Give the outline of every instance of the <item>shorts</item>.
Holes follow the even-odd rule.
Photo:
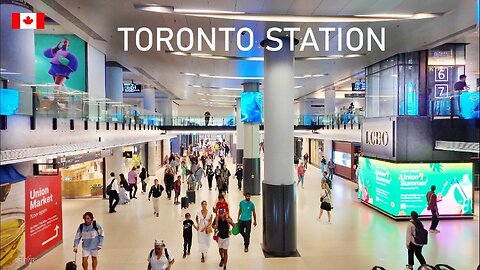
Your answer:
[[[218,245],[219,249],[228,249],[229,245],[229,237],[228,237],[224,239],[220,238],[218,238]]]
[[[82,249],[82,257],[97,257],[98,255],[98,251],[99,251],[98,249],[94,250],[90,250]]]

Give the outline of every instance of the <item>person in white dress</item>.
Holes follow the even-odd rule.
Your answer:
[[[196,224],[195,228],[198,232],[198,242],[199,250],[202,254],[201,261],[203,264],[205,261],[205,254],[207,253],[210,246],[212,227],[211,227],[213,219],[212,214],[208,209],[206,200],[201,202],[202,209],[197,213],[196,218]]]
[[[157,241],[159,240],[155,240],[154,247],[150,252],[147,259],[148,263],[148,270],[170,270],[175,261],[173,257],[168,251],[165,247],[163,240]]]

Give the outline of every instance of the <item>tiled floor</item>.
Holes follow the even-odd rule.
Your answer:
[[[298,250],[301,256],[296,258],[265,258],[261,249],[262,231],[261,197],[252,197],[257,209],[259,225],[253,229],[250,249],[248,253],[244,254],[241,236],[234,236],[230,242],[228,269],[264,269],[268,270],[317,269],[331,270],[370,269],[375,265],[381,265],[390,270],[405,269],[406,260],[405,237],[406,222],[396,222],[359,202],[354,191],[354,184],[337,177],[334,181],[333,195],[334,205],[332,224],[328,224],[326,220],[318,221],[320,171],[310,165],[305,178],[305,189],[299,189],[297,197],[297,230]],[[74,233],[82,219],[82,214],[86,211],[92,211],[97,221],[104,226],[106,233],[105,245],[99,256],[99,270],[133,270],[146,268],[146,258],[153,245],[154,239],[164,239],[170,252],[177,259],[173,269],[218,269],[219,256],[216,242],[212,241],[206,263],[200,263],[195,232],[191,256],[181,259],[182,247],[181,223],[185,212],[196,213],[200,207],[199,201],[206,199],[211,207],[216,198],[217,191],[209,191],[204,180],[204,189],[197,193],[197,203],[186,210],[182,210],[162,195],[159,218],[154,217],[152,207],[145,195],[141,195],[129,205],[117,206],[117,213],[107,214],[108,201],[99,199],[63,200],[64,236],[64,243],[31,265],[27,269],[44,269],[59,270],[64,269],[66,262],[73,259],[72,246]],[[476,210],[477,216],[472,220],[458,220],[440,221],[439,229],[442,233],[430,236],[429,243],[424,249],[424,256],[430,264],[447,263],[459,270],[474,270],[479,263],[479,238],[478,195],[477,191]],[[243,197],[232,181],[227,199],[230,203],[232,213],[238,212],[238,203]],[[234,172],[234,166],[230,163],[229,169]]]

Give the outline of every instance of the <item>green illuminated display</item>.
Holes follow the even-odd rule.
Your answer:
[[[409,215],[410,211],[415,211],[422,215],[429,215],[431,214],[427,207],[427,202],[426,195],[432,185],[436,186],[438,205],[440,215],[471,215],[473,207],[472,196],[472,163],[391,163],[368,158],[361,157],[359,160],[359,199],[376,207],[392,215],[397,217]]]

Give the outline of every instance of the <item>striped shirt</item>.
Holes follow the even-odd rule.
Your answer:
[[[103,246],[104,236],[104,232],[102,227],[97,221],[96,225],[98,232],[93,228],[93,222],[89,225],[83,224],[83,228],[80,232],[80,225],[77,231],[75,237],[74,244],[74,248],[77,248],[82,239],[82,248],[85,250],[96,250]]]

